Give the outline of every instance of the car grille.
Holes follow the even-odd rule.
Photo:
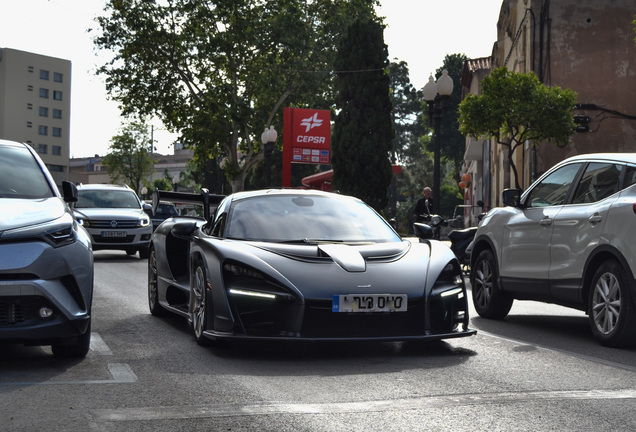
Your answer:
[[[124,244],[133,242],[135,238],[135,235],[129,235],[125,237],[102,237],[99,235],[92,235],[93,243],[97,244],[101,243],[114,244]]]
[[[111,219],[103,220],[92,220],[91,218],[90,223],[91,228],[108,229],[124,229],[137,228],[138,220],[115,220]],[[112,225],[116,222],[116,226]]]
[[[9,297],[0,299],[0,328],[14,326],[27,322],[38,317],[38,311],[40,307],[44,305],[41,299],[37,298],[13,298]]]
[[[407,312],[379,313],[332,313],[332,301],[307,301],[301,334],[306,337],[338,337],[349,338],[411,336],[425,334],[425,324],[423,306],[423,302],[418,300],[409,300]]]

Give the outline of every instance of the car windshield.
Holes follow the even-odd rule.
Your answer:
[[[134,192],[130,190],[110,190],[101,189],[97,190],[78,190],[78,199],[74,206],[76,209],[83,208],[133,208],[138,209],[140,208],[140,204]]]
[[[391,227],[368,206],[360,201],[341,197],[296,195],[270,195],[243,199],[233,203],[227,226],[226,237],[237,239],[279,242],[295,242],[314,243],[325,242],[368,243],[402,241]]]
[[[53,197],[54,193],[39,165],[31,154],[26,148],[14,146],[0,146],[0,198],[20,198],[35,199]]]

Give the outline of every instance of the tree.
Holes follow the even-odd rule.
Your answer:
[[[120,182],[122,178],[130,186],[139,194],[143,181],[151,173],[152,167],[152,160],[149,151],[150,136],[147,126],[142,122],[131,122],[123,127],[120,134],[113,137],[110,141],[109,150],[109,154],[104,157],[103,163],[113,182]]]
[[[572,111],[576,102],[577,95],[573,90],[556,87],[548,87],[541,83],[533,72],[526,74],[512,72],[503,67],[494,70],[490,75],[482,80],[482,95],[468,95],[460,105],[460,131],[466,135],[476,138],[494,138],[497,143],[507,148],[509,161],[514,174],[515,187],[520,188],[518,172],[513,157],[514,151],[528,140],[535,145],[543,141],[551,141],[557,144],[567,143],[575,127]]]
[[[388,203],[387,191],[391,181],[392,172],[390,160],[390,153],[392,149],[393,130],[389,92],[390,79],[388,71],[388,51],[383,39],[383,26],[371,16],[361,16],[348,27],[338,46],[338,53],[334,64],[337,71],[336,88],[338,113],[335,120],[332,141],[333,156],[332,163],[334,172],[333,179],[334,187],[344,193],[359,197],[377,210],[382,210]]]
[[[106,76],[106,87],[111,97],[118,101],[124,115],[157,116],[169,129],[180,132],[182,143],[194,149],[194,161],[201,170],[209,169],[208,161],[222,156],[227,159],[225,175],[234,191],[243,190],[246,175],[264,159],[259,137],[263,129],[273,123],[282,131],[280,109],[285,104],[311,106],[318,109],[330,108],[332,104],[330,85],[335,36],[359,9],[372,13],[376,0],[358,0],[354,2],[319,0],[308,2],[304,0],[108,0],[104,15],[97,18],[102,32],[94,39],[97,48],[114,52],[112,61],[98,69],[98,73]]]
[[[453,91],[445,103],[446,108],[441,121],[441,130],[442,144],[440,149],[440,153],[442,160],[451,161],[454,167],[452,171],[453,184],[456,184],[464,162],[464,156],[466,148],[466,144],[465,137],[459,132],[458,113],[458,107],[460,103],[462,90],[460,86],[464,62],[468,59],[464,54],[454,54],[450,55],[446,55],[442,66],[436,70],[436,77],[439,78],[442,74],[443,70],[447,70],[454,83]],[[428,151],[434,151],[432,141],[428,147]]]

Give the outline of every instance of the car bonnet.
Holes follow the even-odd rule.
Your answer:
[[[0,231],[29,226],[57,219],[61,217],[66,210],[66,204],[61,201],[57,196],[43,199],[0,199],[0,205],[3,209],[0,213]]]

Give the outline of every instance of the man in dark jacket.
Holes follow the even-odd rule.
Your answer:
[[[419,222],[424,222],[429,220],[433,207],[433,199],[431,196],[431,188],[426,186],[423,190],[424,197],[418,200],[415,208],[414,217],[414,221]]]

